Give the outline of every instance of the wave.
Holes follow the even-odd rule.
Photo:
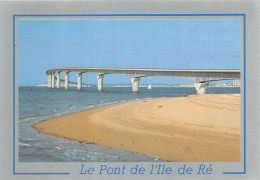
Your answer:
[[[85,108],[89,109],[95,107],[92,105],[90,105]]]
[[[31,117],[22,119],[19,119],[20,122],[28,121],[34,119],[36,117],[34,116]]]
[[[24,147],[30,147],[31,145],[25,143],[19,142],[19,146]]]
[[[24,138],[19,138],[19,142],[33,142],[35,140],[31,138],[26,139]]]
[[[72,150],[67,150],[61,154],[64,154],[66,157],[71,159],[72,158],[76,160],[87,161],[100,161],[100,159],[106,160],[113,159],[115,160],[118,159],[118,156],[113,155],[109,154],[107,154],[99,152],[85,151],[86,150],[70,149]]]
[[[61,144],[58,146],[54,147],[55,149],[60,150],[62,149],[60,147],[63,145]]]
[[[67,109],[71,109],[75,108],[75,106],[68,106]]]
[[[118,101],[115,101],[111,102],[111,104],[115,104],[119,102]]]

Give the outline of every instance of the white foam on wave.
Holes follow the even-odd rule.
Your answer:
[[[71,159],[72,158],[79,160],[86,161],[96,161],[101,160],[101,159],[105,161],[110,160],[114,160],[114,159],[118,158],[118,156],[110,155],[112,154],[107,154],[99,152],[88,151],[76,149],[68,149],[63,153],[66,157]]]
[[[60,145],[55,147],[55,149],[61,150],[61,148],[59,148],[63,145],[61,143]]]
[[[111,104],[115,104],[119,102],[118,101],[115,101],[111,102]]]
[[[24,143],[19,142],[19,146],[24,147],[30,147],[31,145]]]
[[[90,105],[85,108],[89,109],[95,107],[92,105]]]
[[[34,116],[31,117],[23,119],[18,120],[21,122],[22,122],[31,120],[35,118]]]
[[[71,109],[75,108],[75,106],[68,106],[67,109]]]
[[[19,138],[20,143],[21,141],[26,142],[31,142],[35,140],[31,138],[25,139],[27,138]]]

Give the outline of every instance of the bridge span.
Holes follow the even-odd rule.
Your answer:
[[[208,86],[208,82],[212,81],[227,80],[240,80],[240,69],[158,69],[136,68],[54,68],[46,71],[46,73],[48,76],[48,88],[55,88],[55,79],[56,81],[56,88],[60,89],[60,73],[63,72],[65,80],[65,89],[69,89],[69,73],[77,73],[77,89],[80,90],[82,89],[82,73],[93,73],[97,75],[98,91],[103,91],[103,80],[105,75],[110,74],[120,74],[128,76],[131,78],[132,86],[132,92],[139,92],[139,84],[142,77],[153,76],[166,76],[185,79],[187,80],[194,81],[194,85],[197,92],[197,94],[205,94]]]

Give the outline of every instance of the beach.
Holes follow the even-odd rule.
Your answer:
[[[185,97],[163,98],[144,100],[140,100],[114,104],[95,108],[59,117],[54,118],[34,124],[33,127],[40,132],[68,139],[104,146],[143,153],[168,161],[181,162],[236,162],[240,161],[240,94],[207,94],[205,95],[192,95]]]

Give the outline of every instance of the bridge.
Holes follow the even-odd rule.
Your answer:
[[[64,73],[65,89],[69,89],[69,73],[77,73],[77,89],[80,90],[82,89],[82,73],[93,73],[97,75],[98,91],[103,91],[103,80],[105,75],[110,74],[120,74],[128,76],[131,78],[132,86],[132,92],[138,93],[139,89],[139,85],[141,78],[149,76],[165,76],[185,79],[187,80],[194,81],[194,85],[197,92],[197,94],[205,94],[207,88],[210,81],[229,80],[234,80],[239,81],[240,77],[240,69],[158,69],[136,68],[55,68],[45,71],[48,76],[48,88],[55,88],[55,79],[56,81],[56,88],[60,89],[60,83],[61,81],[60,76],[61,71]]]

